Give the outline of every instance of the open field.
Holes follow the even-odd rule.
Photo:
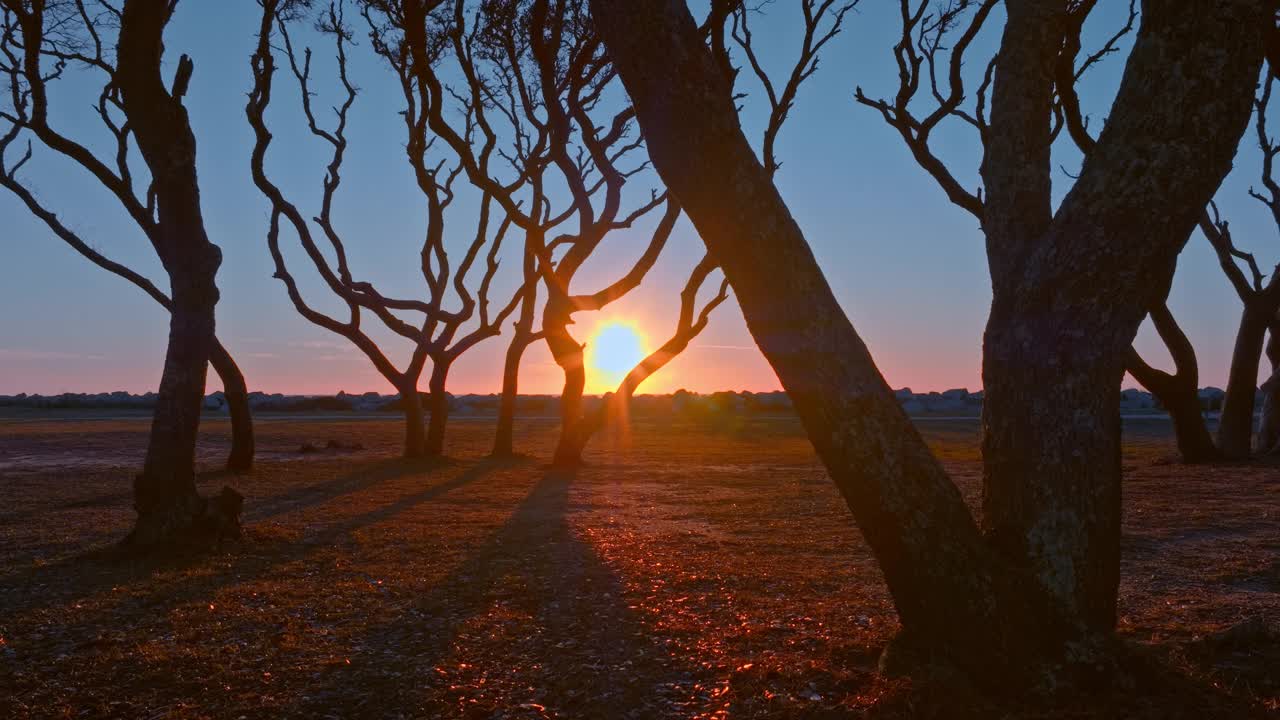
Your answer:
[[[1075,700],[982,699],[943,675],[892,680],[875,674],[876,657],[897,625],[887,591],[843,503],[794,420],[741,420],[719,428],[672,423],[638,425],[627,438],[599,438],[577,477],[548,474],[536,460],[508,463],[486,460],[491,423],[471,420],[452,424],[448,462],[429,464],[397,460],[402,430],[397,420],[259,419],[260,466],[248,477],[204,476],[205,491],[230,483],[246,495],[246,539],[202,558],[127,560],[108,549],[131,525],[129,479],[145,445],[145,418],[84,420],[27,415],[0,419],[0,717],[256,718],[261,717],[673,718],[694,717],[1249,717],[1280,713],[1280,467],[1255,464],[1189,467],[1174,462],[1166,422],[1132,422],[1125,451],[1126,513],[1120,631],[1133,649],[1134,689],[1116,688]],[[980,479],[976,421],[920,423],[971,503],[977,503]],[[555,422],[533,421],[519,427],[522,450],[545,459],[555,438]],[[228,442],[225,421],[207,421],[201,462],[215,469]],[[365,448],[298,454],[299,445],[330,440]]]

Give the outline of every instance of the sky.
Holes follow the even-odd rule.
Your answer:
[[[991,299],[980,229],[972,217],[950,204],[878,114],[853,102],[856,85],[874,97],[892,96],[898,80],[891,50],[899,31],[897,2],[864,0],[823,55],[819,71],[803,88],[780,141],[778,185],[837,295],[892,387],[918,390],[980,389],[981,337]],[[194,57],[195,71],[186,101],[196,133],[203,208],[209,237],[223,249],[217,334],[239,362],[252,390],[298,394],[395,392],[347,340],[309,323],[295,311],[273,271],[266,243],[267,204],[248,176],[252,135],[243,114],[259,6],[247,0],[222,3],[184,1],[166,36],[168,74],[182,52]],[[154,390],[158,384],[168,328],[166,314],[137,288],[93,266],[57,239],[5,190],[0,193],[0,394]],[[390,71],[373,58],[361,33],[349,69],[360,91],[351,119],[349,155],[335,215],[357,273],[390,292],[419,297],[426,293],[415,267],[423,230],[423,204],[404,160],[400,95]],[[144,237],[85,172],[38,147],[23,177],[42,199],[97,249],[168,285]],[[1238,302],[1206,241],[1197,232],[1180,259],[1170,305],[1198,350],[1202,385],[1224,386],[1239,313]],[[641,392],[779,389],[779,382],[752,342],[732,297],[688,349],[642,387]],[[647,349],[661,343],[675,323],[679,289],[703,250],[688,221],[680,221],[664,254],[639,289],[600,312],[577,315],[574,335],[588,344],[600,328],[622,324],[638,328]],[[307,217],[316,214],[325,147],[304,131],[296,91],[283,72],[268,120],[276,139],[268,156],[267,170]],[[1276,225],[1246,190],[1257,181],[1261,161],[1250,131],[1217,200],[1238,244],[1256,253],[1264,269],[1280,258]],[[105,151],[100,122],[91,109],[98,79],[80,71],[59,82],[52,95],[54,127]],[[646,242],[645,227],[612,235],[575,280],[575,292],[593,292],[625,272]],[[498,391],[508,333],[475,347],[454,365],[449,386],[454,394]],[[796,48],[798,9],[780,1],[754,27],[766,66],[785,71]],[[979,148],[965,132],[947,130],[935,137],[936,148],[967,187],[977,188]],[[1119,53],[1087,77],[1081,98],[1096,127],[1104,120],[1124,65]],[[541,343],[529,349],[522,365],[521,392],[558,393],[563,376]],[[285,236],[286,257],[310,302],[335,312],[338,308],[311,273],[294,237]],[[1103,0],[1085,30],[1088,48],[1124,22],[1127,0]],[[455,258],[475,230],[475,199],[463,197],[451,208],[448,229]],[[744,83],[743,126],[754,142],[761,134],[764,103],[759,87]],[[980,71],[998,42],[1000,17],[993,17],[971,49],[967,72]],[[1060,199],[1080,158],[1070,147],[1055,148],[1054,190]],[[316,77],[332,80],[331,44],[299,28],[299,41],[315,45]],[[1151,329],[1144,325],[1137,346],[1154,364],[1168,366],[1168,358]],[[506,254],[494,297],[510,291],[520,258]],[[375,335],[398,365],[408,359],[408,346],[383,333]],[[340,101],[331,81],[318,86],[318,110]],[[631,200],[646,197],[655,180],[643,174],[632,183]],[[603,378],[591,377],[588,390],[602,391]]]

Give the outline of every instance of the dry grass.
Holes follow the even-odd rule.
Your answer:
[[[450,429],[453,460],[433,465],[397,460],[400,426],[392,420],[306,421],[260,421],[263,461],[250,477],[206,476],[207,490],[229,482],[247,495],[247,540],[200,559],[118,558],[108,548],[129,527],[129,466],[145,442],[145,420],[0,422],[0,717],[462,717],[473,718],[880,717],[1239,717],[1278,712],[1280,645],[1273,625],[1280,617],[1280,469],[1255,465],[1192,468],[1169,462],[1164,425],[1137,426],[1126,448],[1126,528],[1120,629],[1135,651],[1136,690],[1067,699],[982,698],[939,680],[890,680],[875,674],[876,656],[897,623],[875,563],[795,422],[747,421],[723,428],[641,425],[628,437],[599,441],[576,479],[550,475],[535,462],[499,463],[483,459],[490,436],[487,422],[458,422]],[[974,422],[927,422],[925,432],[972,502],[980,479]],[[524,450],[545,458],[556,428],[541,421],[521,428]],[[202,457],[213,467],[226,445],[226,425],[210,422]],[[365,451],[296,455],[301,443],[360,442]]]

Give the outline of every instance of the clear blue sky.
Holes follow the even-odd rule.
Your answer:
[[[865,0],[822,59],[822,69],[805,87],[781,140],[779,185],[841,300],[892,385],[921,390],[979,386],[980,341],[991,295],[980,234],[972,217],[951,206],[876,114],[853,103],[855,84],[874,96],[891,95],[897,78],[890,50],[897,32],[897,2]],[[167,37],[169,68],[183,51],[194,57],[196,70],[187,101],[198,137],[204,212],[211,237],[224,251],[218,333],[243,367],[252,389],[296,393],[392,391],[359,352],[298,316],[273,273],[265,242],[266,204],[248,177],[251,135],[243,114],[258,7],[253,2],[216,3],[185,0]],[[158,306],[131,285],[92,266],[56,239],[7,193],[0,193],[0,268],[0,393],[155,389],[163,357],[167,319]],[[400,99],[390,73],[370,56],[362,33],[351,71],[362,92],[353,114],[352,143],[337,215],[358,273],[403,293],[422,292],[414,265],[421,235],[421,204],[403,159]],[[98,248],[164,282],[148,243],[85,173],[39,148],[25,178],[60,215]],[[1203,384],[1223,385],[1240,306],[1204,239],[1196,234],[1181,259],[1171,305],[1199,351]],[[775,389],[778,383],[753,346],[733,302],[723,305],[696,344],[642,390]],[[631,319],[657,341],[675,319],[677,293],[702,246],[683,221],[666,254],[640,289],[599,317],[581,316],[581,339],[606,318]],[[268,168],[308,215],[315,212],[323,147],[304,134],[289,76],[281,73],[270,122],[277,137]],[[1257,253],[1264,268],[1280,259],[1277,231],[1262,207],[1244,193],[1258,175],[1258,155],[1250,133],[1218,200],[1238,242]],[[53,97],[55,126],[72,135],[104,140],[89,106],[97,91],[83,74],[60,83]],[[452,392],[493,392],[499,385],[505,336],[480,346],[457,365],[451,381]],[[791,54],[797,25],[790,3],[778,2],[756,29],[768,61],[780,70]],[[584,270],[582,290],[611,279],[635,254],[639,236],[620,235]],[[971,188],[977,185],[978,150],[965,133],[942,133],[937,147]],[[1097,124],[1103,120],[1124,61],[1117,55],[1090,77],[1084,99]],[[528,392],[554,392],[560,373],[540,345],[527,355],[522,375]],[[1122,21],[1125,0],[1104,0],[1088,31],[1093,42]],[[998,40],[999,18],[994,18],[974,49],[970,68],[980,68]],[[758,136],[762,96],[749,84],[745,125]],[[1138,346],[1155,361],[1168,362],[1152,332],[1144,328]],[[473,226],[465,200],[454,215],[460,244]],[[331,77],[330,48],[317,42],[317,76]],[[313,278],[304,285],[319,306],[334,308]],[[1065,147],[1055,160],[1072,171],[1079,158]],[[1060,196],[1071,180],[1056,168],[1054,186]],[[291,250],[294,272],[304,274],[303,257]],[[509,256],[503,269],[519,268]]]

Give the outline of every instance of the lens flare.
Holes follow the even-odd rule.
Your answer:
[[[616,320],[603,323],[586,343],[585,359],[588,372],[589,390],[595,392],[606,392],[614,390],[632,368],[647,356],[645,340],[642,334],[634,324]]]

